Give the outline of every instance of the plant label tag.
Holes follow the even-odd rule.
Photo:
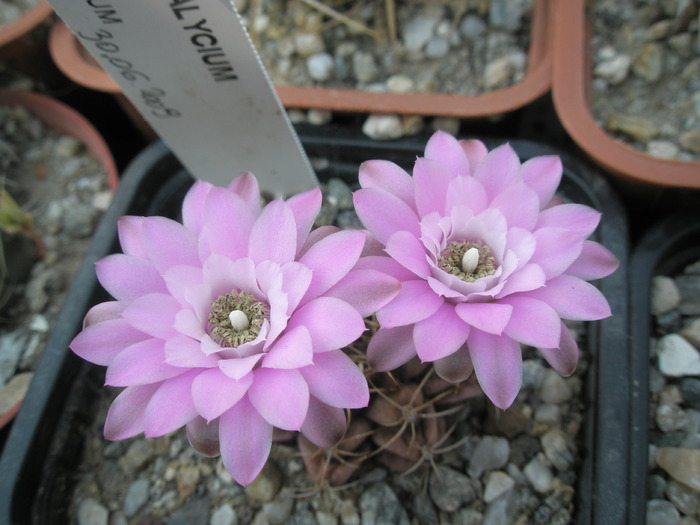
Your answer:
[[[258,177],[262,188],[276,195],[296,193],[318,185],[316,177],[235,8],[230,0],[50,0],[51,5],[104,70],[112,76],[127,97],[193,175],[217,185],[226,185],[241,171],[251,171]]]

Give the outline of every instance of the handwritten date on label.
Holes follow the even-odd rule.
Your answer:
[[[151,110],[151,114],[159,118],[173,118],[180,117],[181,113],[176,109],[166,106],[162,99],[166,94],[164,90],[155,87],[141,90],[141,96],[145,103]]]
[[[119,46],[112,39],[114,38],[112,33],[104,29],[99,29],[91,35],[87,35],[81,32],[75,33],[83,40],[89,42],[100,52],[100,56],[106,59],[110,65],[114,67],[123,78],[131,82],[141,79],[146,81],[150,80],[149,76],[142,72],[135,69],[131,62],[120,57],[117,54],[120,50]]]

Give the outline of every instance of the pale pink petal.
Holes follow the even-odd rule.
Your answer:
[[[302,325],[295,328],[287,330],[272,346],[266,353],[261,366],[265,368],[294,369],[309,365],[313,363],[313,346],[310,333],[306,326]]]
[[[199,261],[196,236],[179,223],[163,217],[148,217],[143,220],[142,227],[143,241],[150,260],[161,274],[174,266],[184,265],[199,266]]]
[[[280,263],[267,260],[264,260],[256,265],[255,279],[262,293],[263,297],[269,297],[270,292],[273,290],[281,290],[283,282],[283,275]]]
[[[249,255],[252,260],[257,263],[267,260],[282,264],[294,260],[297,247],[297,226],[291,209],[283,200],[275,200],[264,208],[253,226],[249,243]]]
[[[69,345],[70,349],[80,357],[92,363],[103,366],[109,365],[118,353],[130,345],[148,338],[147,334],[133,327],[123,319],[113,319],[89,325],[80,332]]]
[[[401,289],[397,295],[392,301],[377,312],[377,321],[384,327],[390,328],[412,324],[427,318],[434,314],[444,302],[443,298],[435,294],[426,281],[420,280],[403,281]]]
[[[213,188],[207,196],[205,212],[205,221],[199,235],[198,253],[201,260],[205,260],[212,253],[221,254],[233,260],[247,256],[248,243],[252,228],[256,218],[251,212],[244,200],[238,195],[223,188]]]
[[[102,259],[95,264],[96,273],[99,281],[111,296],[120,301],[128,302],[142,295],[150,293],[162,293],[167,292],[164,281],[160,274],[149,261],[133,256],[122,254],[112,254]]]
[[[254,355],[251,355],[247,357],[226,359],[222,359],[218,361],[219,368],[224,374],[232,379],[237,380],[241,379],[251,372],[262,356],[262,354],[258,354]]]
[[[498,299],[506,297],[511,294],[521,292],[526,292],[537,289],[545,285],[546,278],[544,272],[540,266],[536,264],[528,264],[513,273],[508,277],[502,289],[494,297]]]
[[[142,228],[144,217],[128,216],[123,216],[119,218],[117,225],[118,229],[118,236],[122,250],[126,254],[135,256],[146,259],[148,258],[148,253],[144,245]]]
[[[405,171],[393,162],[382,160],[371,160],[361,163],[359,170],[359,181],[362,188],[376,188],[385,190],[395,195],[411,208],[415,210],[414,191],[414,185],[412,177]]]
[[[479,163],[485,158],[488,153],[488,150],[484,143],[475,139],[468,140],[460,140],[459,142],[460,146],[466,155],[469,163],[469,173],[474,174]]]
[[[253,374],[249,374],[237,381],[227,376],[216,367],[199,373],[192,383],[192,396],[195,408],[202,417],[209,422],[217,418],[234,405],[246,394],[253,381]]]
[[[204,282],[211,290],[211,297],[216,298],[230,293],[233,291],[240,291],[252,294],[258,298],[262,298],[263,294],[257,283],[256,270],[255,263],[249,258],[244,258],[233,261],[221,255],[212,255],[206,260],[202,266],[202,271]]]
[[[464,322],[473,327],[490,334],[499,335],[503,332],[512,314],[512,306],[508,304],[498,303],[460,303],[455,308],[456,313]]]
[[[145,410],[145,417],[144,434],[148,437],[159,437],[179,429],[198,415],[193,402],[191,390],[193,381],[199,372],[198,370],[193,370],[163,382],[152,396]]]
[[[326,292],[325,297],[335,297],[344,301],[357,310],[361,317],[368,317],[384,306],[397,295],[401,287],[400,281],[389,275],[375,270],[369,269],[365,270],[352,270],[339,282]]]
[[[202,269],[198,267],[188,266],[177,266],[169,269],[163,275],[167,290],[180,304],[187,305],[187,293],[189,288],[203,284],[202,275]]]
[[[512,314],[506,327],[504,333],[518,342],[532,346],[549,348],[558,346],[560,333],[560,318],[556,311],[545,302],[533,298],[529,296],[511,296],[501,300],[501,303],[510,304],[513,308]]]
[[[602,278],[607,276],[614,272],[619,266],[619,260],[606,248],[597,242],[591,241],[584,241],[581,254],[566,270],[567,274],[581,278],[585,280],[592,280]]]
[[[578,345],[570,331],[562,321],[561,328],[560,345],[556,348],[538,348],[538,350],[548,363],[558,372],[564,376],[568,376],[573,373],[578,363],[579,355]]]
[[[322,202],[322,194],[320,188],[314,188],[305,192],[297,194],[289,198],[287,202],[294,216],[297,227],[297,247],[296,254],[300,252],[304,244],[316,218],[320,210]]]
[[[442,216],[446,215],[445,211],[447,192],[451,182],[458,174],[448,165],[449,159],[433,158],[420,158],[416,160],[413,173],[415,188],[415,196],[416,206],[419,216],[424,216],[436,211]],[[467,166],[466,159],[455,141],[456,147],[462,157],[461,162],[463,168]]]
[[[161,385],[156,383],[147,385],[131,386],[122,391],[111,404],[105,421],[104,434],[105,438],[113,441],[127,439],[143,432],[145,421],[145,410],[152,396]]]
[[[507,409],[515,399],[520,389],[522,378],[522,356],[519,343],[508,337],[497,336],[476,330],[472,330],[468,341],[469,351],[478,381],[487,396],[498,408]]]
[[[491,200],[516,181],[520,167],[520,163],[517,155],[510,145],[504,144],[492,150],[479,164],[474,173],[474,177],[483,185],[489,199]]]
[[[335,233],[326,237],[314,245],[300,258],[299,262],[309,268],[313,273],[311,284],[308,289],[305,296],[306,300],[319,296],[339,281],[356,264],[364,246],[364,233],[356,230],[347,230]]]
[[[458,301],[464,301],[466,298],[465,294],[460,291],[453,289],[449,285],[442,282],[438,280],[433,277],[428,277],[427,281],[430,287],[436,294],[446,298],[452,299],[456,299]],[[453,279],[440,275],[447,280],[451,281]]]
[[[269,329],[264,346],[266,350],[285,329],[288,325],[289,317],[288,313],[290,310],[288,302],[287,294],[283,291],[275,288],[267,292],[268,301],[270,305],[269,322]]]
[[[310,231],[308,236],[307,236],[303,245],[297,254],[297,259],[303,256],[309,248],[326,237],[334,233],[341,231],[338,227],[330,225],[322,225]]]
[[[302,374],[297,370],[287,370],[267,368],[259,368],[254,373],[254,380],[248,391],[248,397],[251,403],[262,417],[273,426],[286,430],[299,431],[306,417],[309,403],[309,388]]]
[[[446,201],[446,209],[449,210],[457,206],[463,206],[469,209],[474,214],[478,214],[485,210],[488,204],[487,196],[482,184],[472,177],[459,177],[452,180],[447,190]]]
[[[380,372],[384,372],[396,369],[407,362],[416,355],[416,349],[413,340],[414,325],[408,325],[395,328],[381,328],[371,337],[367,350],[367,362],[374,369]]]
[[[552,156],[541,156],[535,157],[524,162],[520,169],[520,175],[525,183],[537,193],[540,203],[541,210],[549,203],[560,183],[563,172],[561,160],[558,156],[550,155]]]
[[[470,377],[474,370],[473,364],[468,349],[468,345],[462,345],[457,351],[438,360],[433,363],[434,368],[438,376],[444,380],[453,383],[459,383],[464,381]]]
[[[205,331],[206,321],[199,319],[193,310],[186,309],[178,311],[175,317],[174,327],[179,334],[182,334],[195,339],[199,339],[205,335]]]
[[[599,223],[602,215],[600,212],[588,206],[580,204],[568,203],[549,208],[541,212],[537,224],[537,229],[548,226],[565,228],[578,233],[583,237],[587,237],[595,230]]]
[[[201,345],[200,341],[179,334],[166,341],[164,346],[165,358],[166,363],[173,366],[187,368],[206,368],[217,367],[219,359],[217,355],[207,355],[201,351]]]
[[[320,297],[305,304],[294,313],[288,322],[287,329],[291,330],[299,326],[306,326],[311,336],[314,352],[325,352],[343,347],[351,343],[361,336],[365,329],[365,325],[362,317],[351,305],[334,297]]]
[[[545,227],[534,232],[537,245],[536,249],[531,261],[540,265],[548,280],[563,273],[579,256],[581,252],[583,244],[583,240],[580,234],[562,228],[550,227]]]
[[[400,231],[393,234],[388,240],[386,246],[386,253],[417,276],[425,279],[430,273],[430,269],[425,246],[414,236],[406,231]]]
[[[431,362],[445,357],[457,351],[466,342],[470,329],[455,312],[455,306],[444,303],[432,317],[416,323],[413,335],[415,348],[418,355],[423,362]]]
[[[547,281],[545,287],[529,292],[529,296],[543,301],[553,308],[561,318],[572,320],[599,320],[609,317],[611,313],[609,305],[604,295],[593,285],[581,279],[567,275],[562,275]],[[549,345],[546,347],[554,347],[558,345]]]
[[[220,417],[219,422],[219,430],[220,450],[223,463],[236,482],[244,486],[250,484],[258,475],[267,461],[271,447],[272,439],[272,426],[264,420],[245,397]]]
[[[510,185],[498,194],[491,202],[491,206],[500,210],[504,215],[510,228],[516,227],[531,230],[538,223],[539,201],[536,194],[523,183],[515,183]]]
[[[176,376],[186,371],[186,369],[172,366],[165,362],[164,341],[152,338],[128,346],[116,356],[107,369],[105,383],[107,385],[119,387],[159,382]]]
[[[219,441],[219,423],[217,419],[208,424],[202,417],[197,417],[186,424],[186,431],[189,443],[198,453],[208,457],[216,457],[220,454]]]
[[[232,180],[232,182],[228,185],[228,189],[241,196],[248,206],[253,216],[256,217],[259,215],[261,207],[261,200],[258,183],[256,178],[250,171],[245,171]]]
[[[174,327],[176,315],[180,309],[180,305],[169,295],[157,293],[152,293],[138,298],[131,302],[122,313],[123,318],[127,321],[135,328],[151,336],[164,339],[176,335],[176,331]]]
[[[360,258],[354,269],[357,270],[373,270],[381,272],[391,276],[401,281],[413,280],[417,276],[390,257],[384,256],[373,255]]]
[[[337,444],[343,437],[347,429],[347,421],[345,410],[341,408],[333,407],[321,402],[314,397],[310,396],[307,416],[301,428],[302,434],[311,442],[318,447],[323,448],[329,448]]]
[[[353,196],[356,212],[364,225],[380,242],[385,244],[390,236],[397,231],[405,230],[417,237],[420,236],[419,219],[413,209],[396,196],[382,189],[374,188],[369,188],[356,191]]]
[[[311,282],[314,273],[308,268],[302,264],[294,262],[284,264],[281,269],[282,273],[282,291],[287,295],[287,314],[290,315],[298,306],[306,292]]]
[[[86,328],[91,325],[105,321],[117,319],[121,317],[121,313],[124,309],[124,305],[118,301],[106,301],[108,302],[99,303],[88,310],[83,321],[83,328]]]
[[[437,130],[429,139],[425,148],[425,158],[437,160],[445,164],[451,176],[469,176],[470,172],[469,163],[465,151],[458,140],[450,134],[443,131]],[[415,190],[418,198],[418,189]]]
[[[182,217],[183,225],[189,230],[195,233],[199,233],[204,223],[204,218],[206,210],[206,201],[208,193],[215,187],[211,184],[201,180],[196,180],[185,196],[182,206]]]
[[[310,394],[322,402],[338,408],[363,408],[367,406],[369,399],[369,391],[365,377],[356,364],[340,350],[314,355],[314,365],[305,367],[300,370],[309,387]]]

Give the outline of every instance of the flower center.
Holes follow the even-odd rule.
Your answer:
[[[244,292],[235,291],[220,297],[213,302],[209,316],[209,329],[211,338],[223,347],[237,347],[242,344],[255,340],[266,317],[267,313],[266,305],[260,301],[256,301],[252,294]]]
[[[463,242],[454,242],[450,243],[442,254],[438,262],[440,268],[466,282],[472,282],[480,278],[491,275],[495,272],[496,268],[494,257],[490,255],[489,247],[475,242],[465,241]]]

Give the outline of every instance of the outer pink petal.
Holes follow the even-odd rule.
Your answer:
[[[592,241],[584,241],[582,250],[580,255],[569,267],[566,272],[567,274],[581,278],[585,280],[592,280],[602,278],[607,276],[614,272],[619,266],[619,261],[608,249],[596,242]]]
[[[437,211],[441,216],[445,216],[446,199],[450,182],[459,174],[441,159],[420,158],[416,160],[413,172],[415,188],[416,209],[421,217]],[[466,159],[455,141],[455,145],[462,157],[461,162],[463,169],[467,166]]]
[[[456,206],[464,206],[471,210],[474,215],[478,214],[485,210],[488,204],[487,196],[482,184],[472,177],[458,177],[451,181],[447,191],[446,200],[446,209],[450,210]]]
[[[346,302],[356,309],[363,318],[368,317],[384,306],[397,295],[401,287],[400,282],[392,276],[375,270],[369,269],[365,270],[352,270],[339,282],[326,292],[326,297],[335,297]]]
[[[374,270],[387,274],[401,281],[414,280],[416,275],[391,258],[383,255],[362,256],[354,268],[356,270],[363,270],[367,269]]]
[[[350,271],[359,258],[364,246],[364,233],[357,230],[347,230],[331,234],[312,246],[298,261],[313,271],[311,284],[308,289],[305,296],[308,299],[318,297],[335,284]]]
[[[420,237],[419,219],[414,210],[398,197],[382,189],[374,188],[357,190],[353,196],[356,212],[364,225],[381,243],[385,244],[390,236],[396,231],[407,230],[416,237]]]
[[[545,302],[526,296],[516,297],[512,296],[501,300],[502,303],[511,305],[513,309],[508,325],[504,328],[504,333],[518,342],[532,346],[549,348],[558,346],[560,334],[560,318],[556,311]]]
[[[508,337],[491,335],[477,330],[472,330],[468,342],[470,354],[479,383],[487,396],[496,406],[504,410],[510,406],[519,392],[522,380],[522,356],[519,343]]]
[[[465,342],[469,334],[470,328],[455,312],[455,306],[444,303],[432,317],[416,323],[413,335],[415,347],[418,355],[423,362],[431,362],[445,357],[457,351]]]
[[[517,180],[518,172],[520,168],[520,163],[517,155],[510,145],[504,144],[491,151],[481,162],[474,173],[474,177],[482,183],[489,199],[491,200]]]
[[[599,320],[608,317],[612,314],[608,303],[604,295],[593,285],[576,277],[562,275],[547,281],[545,287],[529,292],[529,296],[543,301],[553,308],[561,318],[573,320]],[[558,345],[547,345],[547,347],[554,347]]]
[[[309,365],[313,363],[313,346],[311,336],[306,326],[302,325],[286,331],[272,346],[265,355],[261,366],[265,368],[290,369],[294,369]]]
[[[381,328],[371,337],[367,350],[367,360],[369,365],[374,369],[381,372],[393,370],[406,363],[417,354],[413,339],[414,324],[395,328]]]
[[[201,268],[192,266],[177,266],[171,268],[162,275],[165,282],[167,290],[180,304],[187,304],[187,292],[191,287],[203,284],[202,277],[202,272]]]
[[[253,216],[256,217],[259,215],[261,206],[261,199],[257,180],[251,172],[245,171],[232,180],[232,182],[228,185],[228,189],[241,196],[248,206]]]
[[[112,254],[97,262],[95,268],[98,279],[104,288],[116,299],[120,301],[128,302],[142,295],[150,293],[166,293],[167,289],[163,279],[160,274],[149,261],[133,256],[122,254]]]
[[[398,294],[392,301],[377,312],[377,321],[384,327],[390,328],[412,324],[427,318],[434,314],[444,302],[443,298],[435,294],[426,281],[420,280],[404,281]]]
[[[439,377],[451,383],[458,383],[464,381],[470,377],[474,370],[473,364],[468,349],[468,345],[464,345],[456,351],[434,362],[434,368]]]
[[[311,396],[309,400],[309,407],[306,419],[300,430],[304,436],[316,446],[322,448],[328,448],[337,444],[343,437],[347,429],[347,420],[344,409],[330,406],[317,400],[315,397]]]
[[[362,408],[367,406],[369,399],[369,389],[364,375],[353,361],[346,355],[341,350],[314,355],[315,364],[299,369],[309,386],[310,393],[320,401],[329,405],[340,408]]]
[[[299,326],[306,326],[311,336],[314,352],[325,352],[343,347],[355,341],[365,330],[363,318],[352,306],[339,299],[332,297],[320,297],[305,304],[292,315],[287,326],[288,331]]]
[[[208,424],[202,417],[196,417],[186,425],[186,430],[188,439],[192,447],[199,453],[208,457],[215,457],[220,454],[219,441],[219,423],[217,419]]]
[[[172,366],[165,362],[164,341],[152,338],[130,345],[117,355],[107,369],[106,374],[105,384],[118,387],[159,382],[176,376],[187,370]]]
[[[300,252],[307,238],[321,207],[322,201],[322,195],[319,188],[315,188],[293,196],[286,201],[294,215],[297,226],[297,247],[296,254]]]
[[[403,266],[419,277],[426,278],[430,273],[430,266],[427,258],[425,246],[414,236],[406,231],[398,231],[391,235],[386,244],[386,253],[388,254]]]
[[[212,253],[221,254],[233,260],[247,256],[248,243],[255,217],[243,199],[238,195],[223,188],[213,188],[208,194],[205,206],[205,221],[199,236],[198,254],[202,261]]]
[[[509,228],[516,227],[522,228],[526,230],[531,230],[537,225],[539,209],[539,201],[536,194],[523,183],[513,183],[497,195],[491,203],[491,206],[499,209],[506,218]]]
[[[534,290],[544,286],[546,279],[544,272],[539,265],[533,264],[527,264],[507,277],[505,284],[501,291],[494,296],[497,298],[502,298],[514,293]]]
[[[540,265],[548,279],[555,277],[563,273],[579,256],[581,252],[583,244],[583,240],[580,234],[562,228],[546,227],[534,232],[537,245],[536,249],[531,261]]]
[[[169,295],[156,293],[152,293],[141,297],[131,302],[125,309],[122,314],[124,319],[128,321],[133,327],[145,333],[154,337],[165,339],[176,334],[174,327],[176,315],[180,309],[180,305]]]
[[[447,168],[452,176],[469,176],[471,172],[465,151],[460,143],[455,137],[443,131],[436,131],[427,142],[425,150],[425,158],[437,160],[444,164]],[[419,190],[416,190],[417,195]]]
[[[568,376],[573,373],[578,363],[579,355],[579,351],[578,346],[573,336],[570,331],[562,321],[561,326],[561,334],[559,348],[538,348],[539,351],[549,364],[558,372],[564,376]]]
[[[473,327],[485,332],[496,335],[500,335],[505,328],[512,314],[512,306],[508,304],[498,303],[460,303],[455,308],[456,313],[464,322]]]
[[[206,210],[206,202],[207,196],[214,186],[206,181],[197,180],[192,186],[185,196],[182,206],[182,215],[183,225],[189,230],[195,233],[199,233],[204,223],[204,218]]]
[[[246,396],[221,416],[219,420],[219,435],[221,454],[224,465],[237,483],[245,486],[252,482],[258,475],[267,461],[271,447],[272,439],[272,426],[263,419],[249,401]]]
[[[105,321],[117,319],[121,317],[121,313],[124,309],[124,305],[118,301],[106,301],[108,302],[99,303],[88,310],[83,321],[83,329],[91,325]]]
[[[309,388],[301,373],[297,370],[287,370],[267,368],[259,368],[254,373],[254,380],[248,392],[248,396],[251,403],[262,417],[273,426],[286,430],[299,430],[306,417],[309,403]]]
[[[553,196],[560,183],[563,171],[561,160],[558,156],[541,156],[530,159],[523,163],[520,169],[520,175],[525,183],[536,192],[539,198],[541,210],[547,205]]]
[[[119,218],[117,225],[118,227],[118,235],[122,251],[126,254],[148,259],[148,253],[144,245],[143,239],[142,228],[144,217],[128,216],[123,216]]]
[[[262,356],[262,354],[256,354],[245,357],[226,359],[222,359],[218,361],[219,369],[228,377],[235,380],[240,380],[251,372]]]
[[[565,228],[578,233],[583,237],[587,237],[595,230],[599,223],[602,214],[598,211],[586,205],[571,203],[550,207],[540,213],[537,224],[537,229],[548,226]]]
[[[192,396],[195,408],[199,414],[209,422],[217,418],[234,405],[246,394],[253,381],[253,374],[249,374],[237,381],[232,379],[216,368],[200,372],[192,383]]]
[[[104,432],[105,438],[109,440],[120,440],[132,437],[144,431],[145,411],[147,406],[152,396],[161,384],[150,384],[146,385],[132,386],[127,388],[118,395],[111,405],[106,418]]]
[[[148,437],[158,437],[174,431],[182,427],[198,415],[193,402],[191,390],[193,381],[200,370],[194,370],[171,379],[164,381],[150,399],[145,411],[145,417],[144,434]]]
[[[72,351],[82,358],[92,363],[103,366],[109,365],[118,353],[132,344],[147,339],[148,335],[131,326],[128,322],[122,319],[114,319],[93,324],[82,330],[72,341],[69,346]]]
[[[297,227],[293,213],[290,207],[283,200],[276,200],[265,206],[252,228],[249,244],[249,256],[257,263],[267,260],[282,264],[294,260],[297,248]]]
[[[199,261],[196,238],[193,233],[177,222],[163,217],[148,217],[143,220],[142,228],[144,245],[150,259],[158,271],[163,273],[173,266],[186,265],[199,266]]]
[[[377,188],[382,189],[394,194],[412,209],[415,209],[414,192],[414,185],[413,178],[405,171],[397,165],[392,162],[384,160],[372,160],[361,163],[359,170],[359,181],[362,188]]]
[[[290,262],[282,266],[282,290],[287,294],[287,314],[291,314],[298,306],[306,292],[311,282],[314,273],[304,265],[297,262]]]
[[[215,354],[207,355],[201,351],[201,342],[186,336],[178,335],[167,340],[164,346],[165,358],[165,362],[173,366],[184,368],[210,368],[218,366],[219,357]]]
[[[481,141],[474,139],[467,140],[460,140],[459,142],[460,146],[466,155],[469,163],[470,173],[474,174],[479,163],[485,158],[488,153],[488,149]]]
[[[334,233],[341,231],[338,227],[330,225],[323,225],[311,230],[305,240],[303,245],[297,254],[297,260],[301,257],[314,245],[326,237]]]

